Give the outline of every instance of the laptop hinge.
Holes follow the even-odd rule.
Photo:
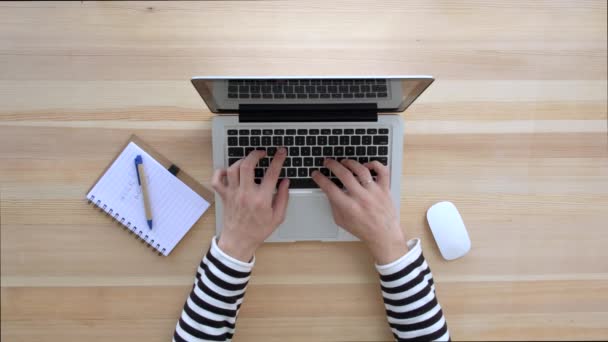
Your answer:
[[[375,122],[378,120],[377,103],[356,103],[354,104],[240,104],[239,109],[239,122],[341,122],[359,122],[363,121],[370,122]]]

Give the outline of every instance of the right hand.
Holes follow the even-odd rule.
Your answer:
[[[340,163],[332,159],[326,159],[324,164],[340,179],[347,191],[343,191],[321,173],[316,170],[311,177],[327,195],[331,206],[334,219],[338,225],[365,242],[378,264],[387,264],[398,259],[408,251],[407,242],[399,222],[396,209],[391,199],[389,185],[390,180],[388,168],[376,161],[363,165],[353,160],[345,159]],[[377,174],[377,182],[373,181],[370,170],[374,170]]]

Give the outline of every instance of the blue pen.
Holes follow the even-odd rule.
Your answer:
[[[147,223],[150,229],[152,229],[152,221],[153,223],[151,208],[150,204],[149,197],[148,187],[144,171],[142,155],[138,155],[135,159],[135,164],[138,181],[140,187],[142,192],[142,196],[144,204]]]

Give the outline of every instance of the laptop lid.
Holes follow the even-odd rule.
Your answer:
[[[338,118],[347,115],[353,118],[366,121],[379,112],[401,112],[411,105],[414,101],[434,80],[432,76],[375,76],[281,77],[224,77],[211,76],[207,77],[193,77],[191,82],[212,112],[220,114],[246,114],[250,118],[260,118],[260,116],[278,114],[287,119],[291,117],[309,118],[312,122],[321,119]]]

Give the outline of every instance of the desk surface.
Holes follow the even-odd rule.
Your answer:
[[[421,238],[454,339],[608,338],[608,235],[607,46],[606,1],[509,1],[498,4],[492,1],[436,2],[434,1],[360,3],[238,1],[122,3],[0,3],[0,160],[2,341],[168,341],[192,281],[194,271],[213,234],[214,212],[207,213],[169,258],[159,258],[83,203],[84,193],[129,135],[136,133],[206,185],[211,176],[210,114],[188,81],[192,75],[389,74],[433,74],[438,80],[407,112],[401,199],[401,221],[409,236]],[[300,243],[263,246],[258,252],[256,269],[239,320],[236,341],[330,341],[373,341],[390,339],[372,260],[360,243]],[[473,242],[472,252],[461,261],[443,262],[425,223],[425,210],[433,203],[447,198],[459,206]]]

